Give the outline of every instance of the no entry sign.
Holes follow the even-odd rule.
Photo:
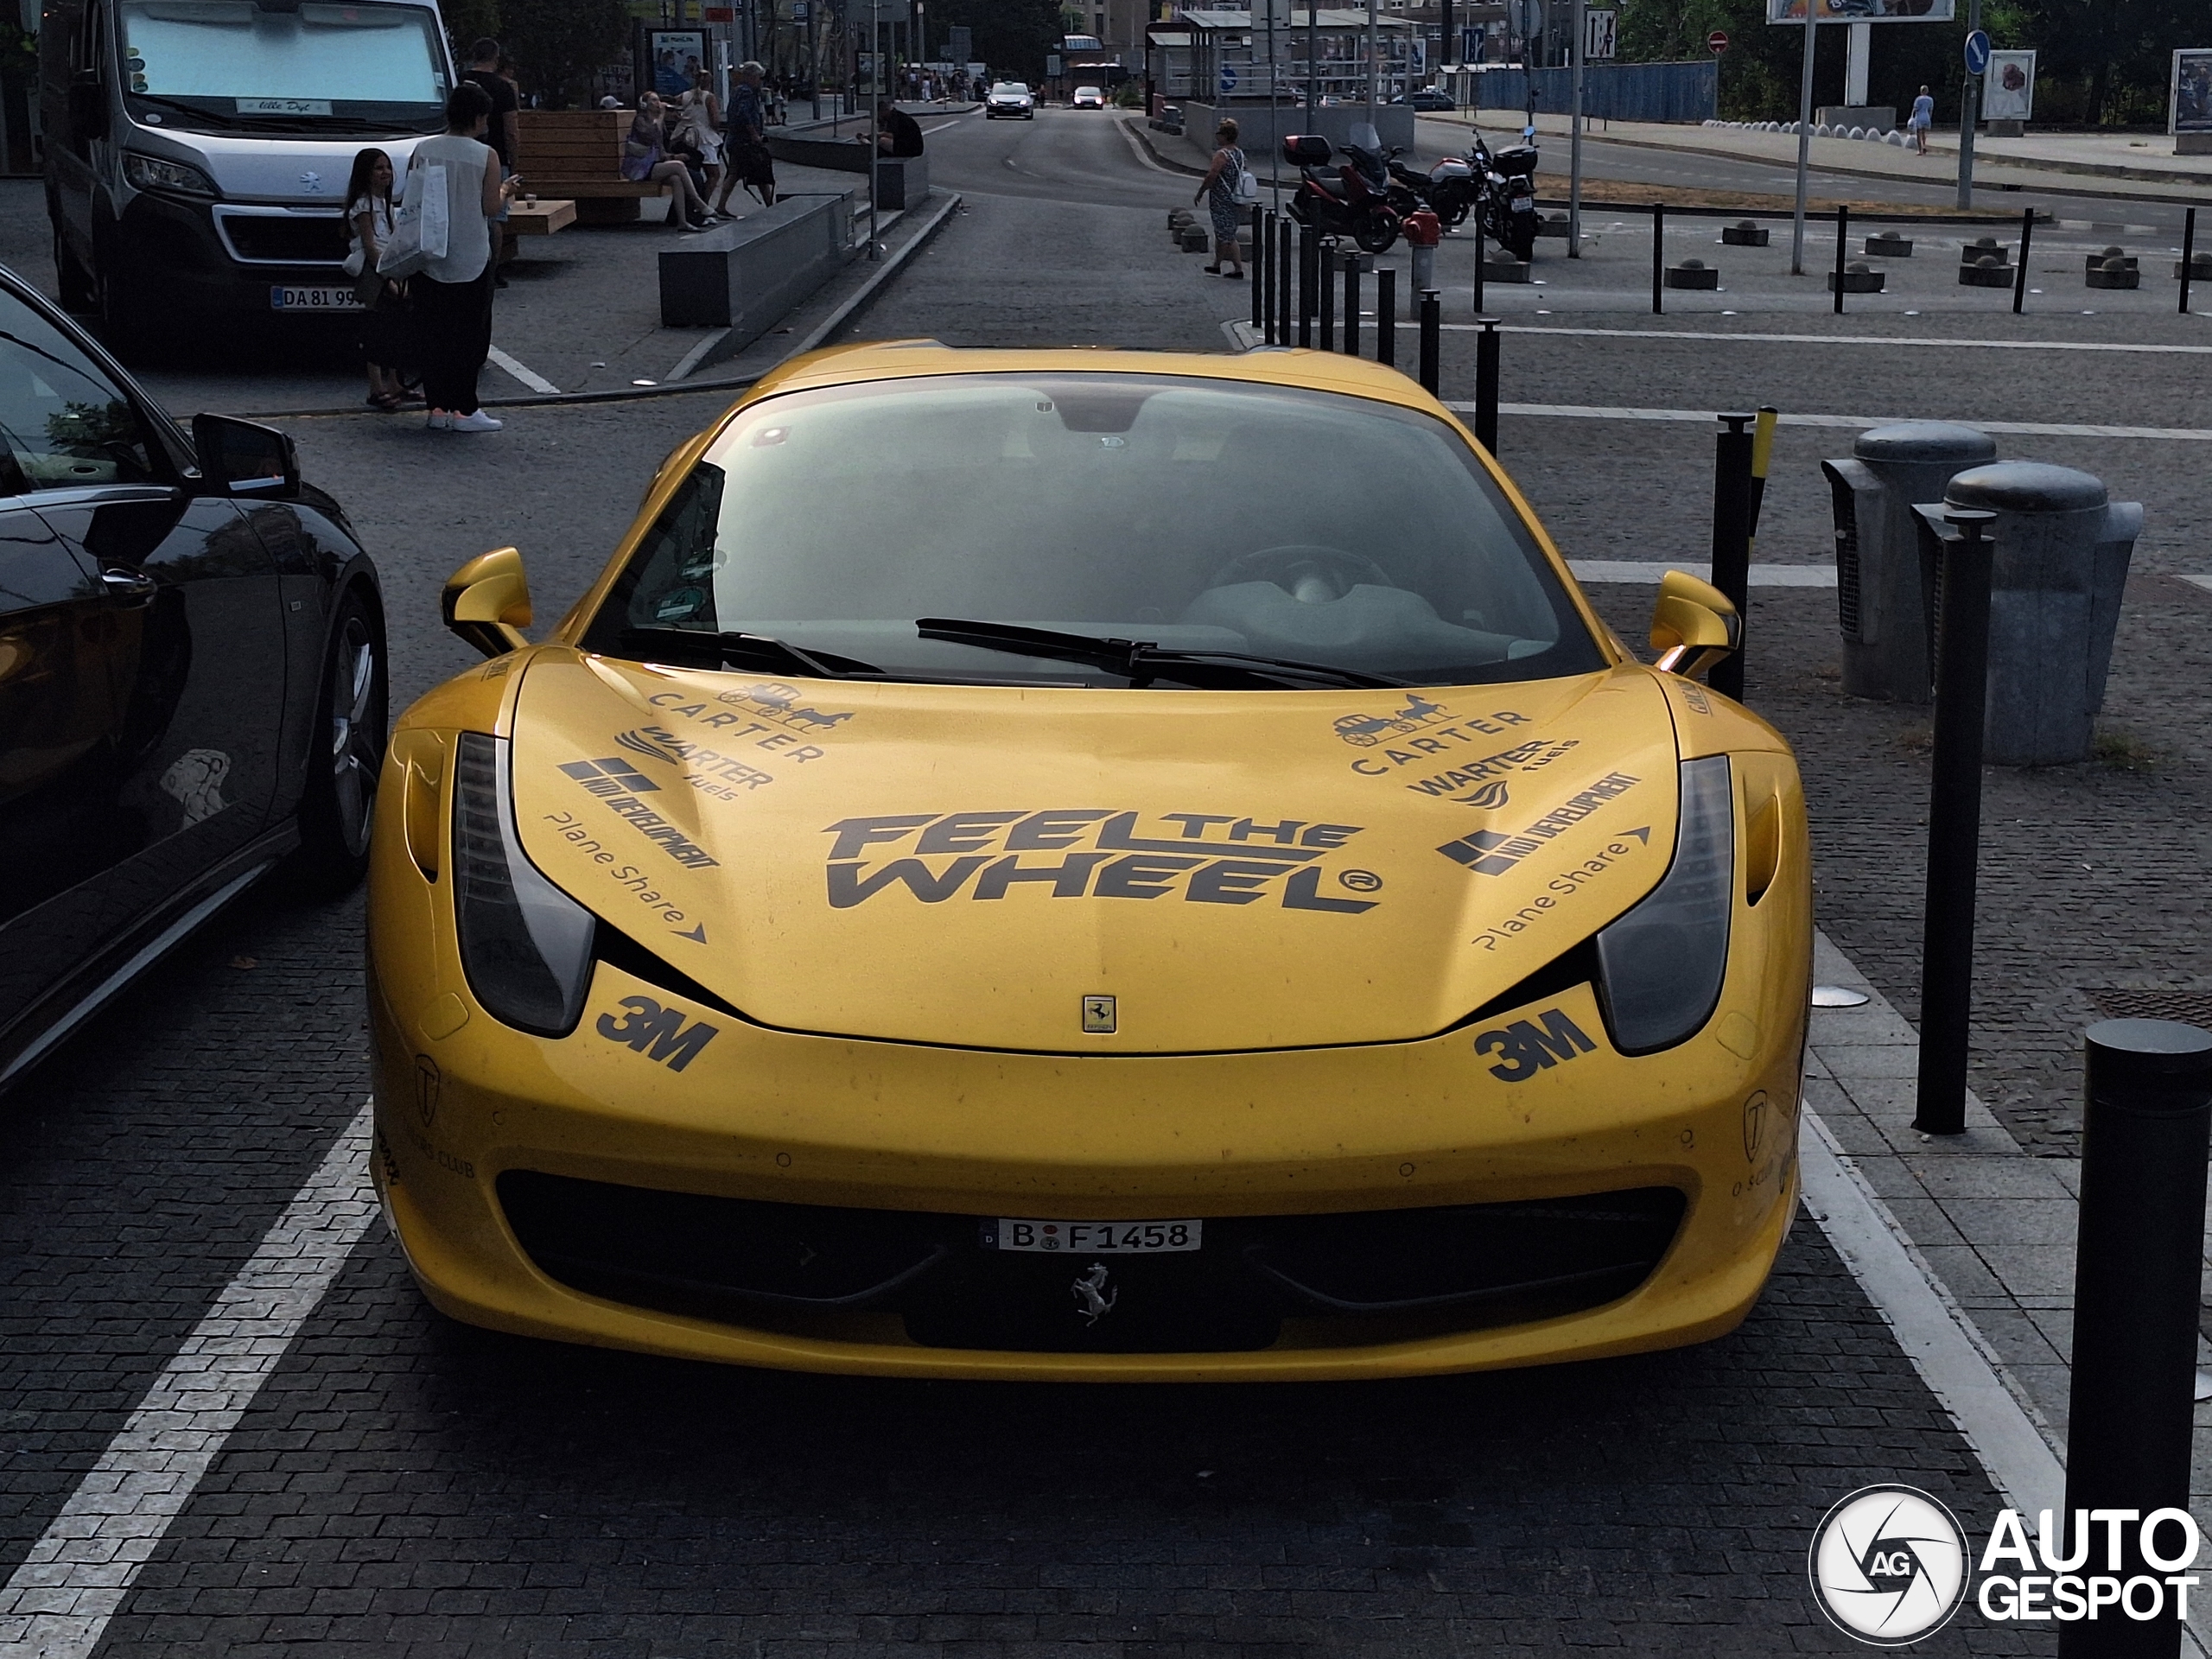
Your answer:
[[[1726,52],[1729,45],[1729,36],[1723,31],[1715,29],[1707,36],[1707,44],[1709,51],[1717,55]]]

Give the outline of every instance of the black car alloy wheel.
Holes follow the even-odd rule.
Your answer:
[[[382,636],[368,602],[357,592],[342,600],[333,632],[309,756],[310,772],[301,812],[301,862],[312,881],[340,892],[353,885],[365,871],[376,792],[386,744],[387,687]]]

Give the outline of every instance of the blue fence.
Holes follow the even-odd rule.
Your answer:
[[[1718,60],[1710,59],[1700,61],[1590,65],[1585,70],[1584,110],[1586,116],[1628,121],[1695,123],[1717,117]],[[1529,71],[1491,67],[1474,76],[1480,108],[1491,110],[1525,110]],[[1539,111],[1560,115],[1572,110],[1572,69],[1549,68],[1533,71]]]

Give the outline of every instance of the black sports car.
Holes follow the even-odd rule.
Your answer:
[[[123,986],[248,885],[288,857],[300,879],[327,890],[352,886],[365,871],[371,807],[386,739],[385,621],[377,573],[334,500],[302,481],[290,439],[271,428],[206,414],[181,430],[98,344],[15,274],[0,268],[0,1087],[13,1080]]]

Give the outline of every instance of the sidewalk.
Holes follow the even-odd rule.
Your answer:
[[[1975,138],[1975,181],[1978,186],[2159,199],[2212,200],[2212,164],[2204,157],[2171,156],[2170,141],[2157,137],[2083,135],[2030,136],[2020,139]],[[1798,143],[1796,134],[1743,127],[1592,120],[1586,123],[1585,137],[1618,144],[1795,167]],[[1933,133],[1928,156],[1878,141],[1814,137],[1810,164],[1821,170],[1871,178],[1940,184],[1956,180],[1957,133]],[[1486,110],[1422,117],[1421,120],[1518,133],[1525,123],[1520,111]],[[1540,136],[1565,137],[1572,124],[1566,114],[1539,113],[1535,119]]]

